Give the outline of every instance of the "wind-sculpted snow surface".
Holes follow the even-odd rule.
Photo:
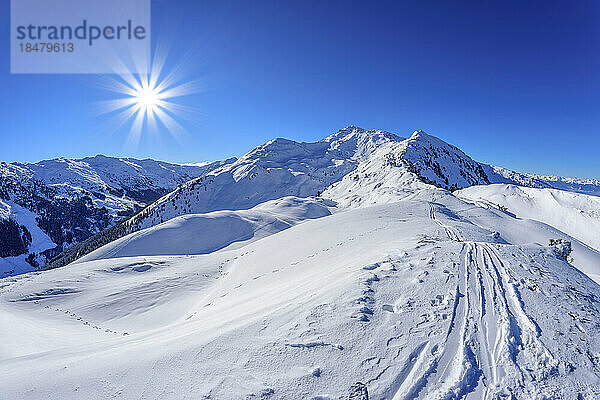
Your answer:
[[[225,248],[234,243],[240,246],[288,228],[307,219],[319,218],[331,214],[329,208],[335,206],[333,202],[322,199],[286,197],[261,204],[249,210],[231,211],[218,211],[202,214],[190,214],[177,217],[158,225],[130,234],[96,250],[82,258],[77,262],[120,257],[189,254],[205,254]]]
[[[64,268],[3,279],[0,287],[1,341],[0,348],[0,398],[37,398],[54,399],[83,398],[337,399],[368,394],[370,399],[565,399],[595,399],[600,397],[600,287],[545,246],[528,242],[527,238],[546,234],[547,225],[516,219],[503,212],[466,203],[444,191],[432,187],[415,189],[415,194],[392,203],[351,208],[308,221],[234,249],[193,256],[145,256],[81,262]]]
[[[221,210],[239,210],[248,209],[266,201],[288,196],[306,197],[318,195],[331,184],[340,180],[357,166],[360,161],[366,159],[383,144],[403,140],[391,133],[375,130],[366,130],[350,126],[318,142],[306,143],[279,138],[257,147],[236,161],[199,178],[192,180],[156,202],[127,222],[135,229],[146,228],[180,215],[192,213],[202,213]]]
[[[475,186],[461,190],[457,196],[473,201],[482,206],[497,208],[502,205],[510,212],[521,218],[529,218],[549,224],[574,237],[591,247],[600,251],[600,197],[552,189],[540,189],[507,185],[488,185],[486,186]]]
[[[456,191],[458,187],[499,182],[545,187],[544,180],[480,164],[455,147],[420,131],[405,140],[385,132],[349,127],[317,143],[300,143],[278,138],[177,188],[128,221],[94,237],[89,247],[97,250],[67,267],[0,280],[0,376],[0,398],[17,399],[121,398],[202,399],[366,399],[466,399],[600,399],[600,280],[600,253],[592,246],[593,234],[566,224],[570,219],[595,230],[594,197],[543,189],[530,190],[500,185]],[[5,226],[33,244],[45,240],[37,231],[26,233],[13,224]],[[571,244],[568,257],[548,245],[550,238]],[[523,218],[530,208],[542,208],[544,216]],[[498,187],[507,204],[495,204]],[[576,207],[584,221],[566,212]],[[19,218],[33,218],[24,211]],[[508,198],[518,192],[517,201]]]
[[[458,148],[421,131],[416,131],[408,140],[380,130],[365,130],[351,125],[313,144],[278,138],[257,147],[240,158],[198,165],[177,165],[149,160],[117,159],[100,156],[78,160],[57,159],[34,164],[0,164],[1,179],[5,174],[10,182],[29,181],[27,199],[33,189],[41,209],[49,205],[53,211],[38,217],[42,228],[57,246],[43,250],[43,258],[33,250],[33,261],[46,269],[64,266],[103,245],[136,231],[158,225],[178,216],[226,210],[245,210],[267,201],[289,196],[307,198],[322,195],[340,203],[340,207],[362,207],[369,204],[390,202],[413,195],[414,189],[429,185],[450,190],[476,185],[504,183],[540,188],[556,187],[575,192],[600,194],[599,181],[539,176],[520,173],[476,162]],[[32,254],[21,254],[29,234],[11,219],[9,228],[11,242],[5,246],[10,254],[20,254],[19,261],[27,267],[24,259]],[[182,184],[118,226],[113,226],[132,210],[166,193],[178,184]],[[50,197],[58,199],[58,211],[46,199]],[[0,184],[0,199],[5,195]],[[199,177],[185,182],[194,174]],[[32,182],[43,182],[40,188]]]

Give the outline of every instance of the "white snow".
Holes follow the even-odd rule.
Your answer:
[[[586,244],[600,251],[600,197],[570,192],[554,189],[540,189],[498,184],[500,185],[475,186],[463,189],[456,194],[460,197],[478,202],[484,206],[496,208],[498,204],[507,207],[509,212],[514,213],[517,217],[537,220],[553,226]]]
[[[321,141],[312,143],[297,142],[282,138],[278,138],[257,147],[234,162],[212,171],[206,175],[188,182],[157,201],[130,220],[130,224],[146,228],[177,216],[192,213],[203,213],[221,210],[233,210],[248,209],[267,201],[287,196],[308,197],[317,195],[355,169],[360,162],[366,160],[381,146],[391,142],[397,142],[403,140],[388,132],[376,130],[365,130],[355,127],[347,127]]]
[[[229,211],[218,211],[202,214],[189,214],[177,217],[152,227],[132,233],[88,254],[77,262],[109,258],[151,255],[206,254],[225,248],[234,243],[240,246],[288,228],[306,219],[318,218],[330,214],[329,208],[334,204],[321,199],[286,197],[261,204],[249,210]]]
[[[204,163],[197,165],[180,165],[152,160],[140,160],[128,158],[117,158],[99,155],[80,159],[70,159],[62,158],[42,161],[32,164],[25,164],[17,163],[5,164],[5,174],[15,171],[13,176],[20,177],[31,177],[52,186],[67,183],[71,186],[91,191],[104,191],[106,187],[146,189],[155,188],[174,188],[178,185],[202,173],[211,163]]]
[[[600,287],[541,244],[510,243],[502,234],[494,235],[500,219],[527,236],[547,225],[533,225],[503,213],[471,205],[435,189],[423,189],[412,198],[391,203],[347,210],[305,222],[235,249],[194,256],[143,256],[82,262],[52,271],[4,279],[0,295],[1,330],[0,371],[5,378],[0,394],[7,398],[88,398],[92,397],[151,398],[237,398],[266,396],[272,399],[340,397],[355,381],[365,382],[372,398],[443,398],[453,395],[477,399],[511,393],[518,398],[594,398],[600,395],[598,304]]]
[[[156,202],[137,218],[143,229],[91,253],[84,259],[62,268],[0,280],[0,397],[9,399],[132,398],[191,399],[345,399],[350,386],[365,383],[371,399],[600,399],[600,285],[600,254],[590,241],[594,236],[565,224],[573,208],[584,211],[578,224],[598,231],[593,197],[496,185],[451,192],[421,182],[414,171],[446,185],[485,180],[476,163],[458,149],[420,133],[404,141],[380,132],[349,129],[315,144],[276,140],[215,171],[201,181],[193,181]],[[572,240],[573,265],[558,257],[549,238]],[[508,213],[493,205],[500,195]],[[311,197],[318,188],[321,198]]]
[[[549,226],[545,229],[534,230],[535,234],[506,226],[504,235],[513,238],[519,237],[519,240],[547,244],[550,239],[567,239],[573,241],[573,264],[600,284],[600,264],[597,259],[597,255],[600,251],[600,197],[568,192],[554,189],[541,189],[521,187],[510,185],[488,185],[486,186],[475,186],[457,191],[458,196],[473,202],[479,206],[497,209],[499,204],[508,208],[508,213],[518,219],[525,219],[522,224],[538,225],[537,220]],[[498,230],[502,229],[499,223]]]
[[[100,211],[105,208],[109,216],[104,216],[98,211],[98,220],[89,219],[90,227],[73,227],[88,234],[94,234],[107,225],[107,221],[101,218],[108,218],[108,225],[114,224],[137,208],[141,208],[147,202],[189,180],[213,169],[235,161],[234,158],[222,161],[200,163],[192,165],[181,165],[146,159],[116,158],[99,155],[82,159],[70,159],[62,158],[41,161],[33,164],[0,162],[0,189],[2,197],[10,203],[13,209],[25,216],[21,223],[34,235],[34,243],[23,256],[0,258],[0,277],[27,272],[34,269],[25,261],[27,254],[37,252],[36,260],[42,265],[49,261],[46,257],[39,255],[39,251],[57,247],[58,243],[47,242],[45,234],[39,235],[40,229],[35,217],[42,213],[51,220],[63,218],[62,211],[51,206],[61,201],[71,202],[80,199],[90,199],[92,203],[85,203],[88,209],[93,208]],[[9,207],[0,200],[0,218],[8,218],[3,215],[10,213]],[[39,237],[45,238],[43,243],[35,244]],[[65,249],[73,242],[61,243]],[[74,235],[76,241],[84,235]]]

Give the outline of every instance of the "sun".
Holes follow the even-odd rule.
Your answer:
[[[140,87],[135,90],[134,97],[139,107],[147,112],[155,111],[160,102],[160,97],[159,99],[160,92],[154,87]]]
[[[169,71],[163,71],[166,55],[159,51],[154,54],[154,58],[148,73],[120,73],[115,76],[107,75],[102,77],[100,84],[103,88],[119,94],[120,98],[96,102],[99,114],[112,114],[111,122],[117,131],[121,126],[131,123],[127,137],[127,142],[136,147],[144,132],[152,131],[156,132],[164,127],[177,141],[188,133],[176,118],[192,119],[199,112],[196,108],[187,106],[174,101],[174,99],[200,92],[203,86],[200,80],[182,81],[180,74],[182,70],[181,65],[176,64]]]

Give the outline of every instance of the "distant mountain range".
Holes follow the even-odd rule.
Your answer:
[[[363,129],[351,125],[313,144],[278,138],[257,147],[241,157],[193,165],[173,164],[159,161],[99,156],[75,160],[61,158],[32,164],[14,163],[0,163],[0,269],[5,276],[44,267],[51,268],[67,264],[105,244],[138,230],[148,228],[182,215],[223,210],[246,210],[267,201],[287,196],[305,197],[320,196],[346,206],[356,206],[365,201],[382,202],[387,198],[394,199],[417,182],[429,184],[452,191],[470,186],[500,183],[536,188],[553,188],[600,196],[600,181],[525,174],[477,162],[456,147],[421,131],[406,139],[384,131]]]
[[[600,185],[594,181],[526,175],[477,162],[459,149],[419,130],[406,140],[388,132],[347,127],[316,143],[301,143],[279,138],[259,146],[240,158],[193,167],[126,159],[53,160],[42,166],[4,165],[3,224],[2,248],[12,253],[2,261],[38,262],[43,270],[0,279],[0,354],[0,397],[15,399],[45,398],[292,399],[599,399],[600,390]],[[41,266],[42,257],[53,259]]]
[[[80,242],[128,217],[183,183],[234,160],[230,160],[192,165],[181,165],[147,159],[117,158],[99,155],[81,159],[68,159],[62,158],[42,161],[33,164],[21,163],[0,163],[0,271],[4,276],[29,271],[42,266],[65,249]]]

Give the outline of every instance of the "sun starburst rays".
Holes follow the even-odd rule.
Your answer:
[[[176,103],[173,99],[197,93],[203,89],[199,80],[182,81],[182,67],[178,64],[165,73],[166,58],[165,49],[157,49],[147,74],[126,73],[113,76],[104,76],[101,85],[105,89],[124,96],[116,99],[100,101],[96,103],[97,109],[100,114],[112,114],[112,124],[117,130],[130,123],[126,141],[127,145],[137,146],[142,136],[145,131],[158,131],[159,125],[165,128],[178,142],[187,131],[175,118],[193,117],[195,108]]]

